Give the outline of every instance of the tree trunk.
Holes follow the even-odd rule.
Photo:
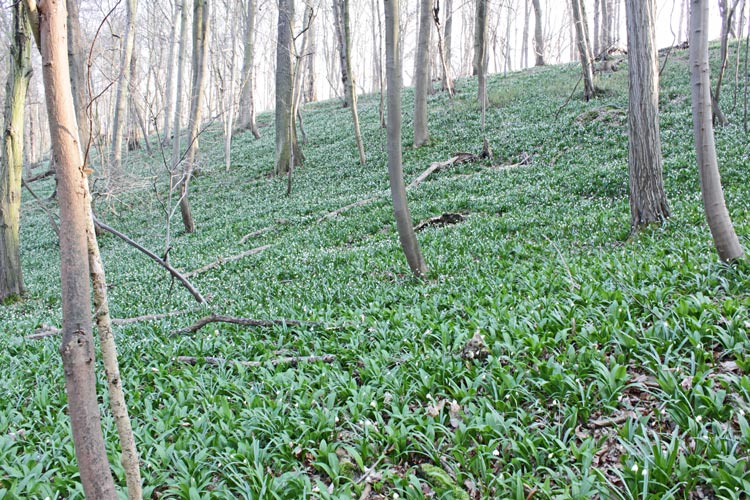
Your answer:
[[[726,0],[719,0],[719,4],[722,23],[721,25],[720,60],[720,66],[716,81],[716,85],[711,97],[711,102],[713,115],[713,122],[715,125],[724,126],[728,124],[728,120],[722,111],[719,104],[721,88],[728,61],[728,41],[733,25],[733,17],[740,0],[731,0],[731,4]]]
[[[600,21],[600,12],[601,14],[600,2],[606,2],[606,0],[594,0],[594,25],[593,48],[593,53],[595,58],[600,54],[601,50]],[[607,21],[606,18],[601,18],[602,22],[601,24],[606,24]]]
[[[428,72],[431,28],[431,8],[432,0],[420,0],[421,10],[420,8],[419,28],[417,48],[417,68],[415,77],[416,81],[414,100],[414,147],[418,148],[425,144],[429,141],[429,137],[427,111],[427,101],[428,87],[430,84]]]
[[[301,55],[305,58],[304,71],[304,102],[313,102],[317,101],[316,83],[316,62],[317,40],[315,17],[318,17],[313,15],[304,36],[307,37],[307,51]]]
[[[444,40],[441,28],[440,17],[440,4],[439,0],[435,0],[433,9],[432,10],[436,31],[438,38],[438,51],[442,72],[442,90],[447,92],[450,98],[452,98],[454,94],[453,84],[451,74],[450,64],[446,57]]]
[[[162,133],[162,145],[168,144],[175,104],[175,98],[174,69],[176,61],[177,52],[176,48],[177,42],[177,31],[180,7],[179,0],[174,0],[173,19],[170,30],[170,35],[166,79],[166,88],[164,97],[165,110]]]
[[[191,87],[188,146],[182,180],[180,187],[180,207],[184,228],[187,233],[195,232],[195,225],[190,206],[188,194],[189,183],[194,172],[199,140],[200,128],[202,117],[202,104],[205,91],[205,83],[207,70],[209,25],[210,17],[210,5],[209,0],[195,0],[193,12],[193,47],[192,66],[193,70]]]
[[[294,15],[294,5],[293,0],[278,0],[278,12],[275,85],[276,104],[275,111],[275,174],[280,175],[287,174],[291,169],[294,116],[293,111],[293,94],[292,55],[293,47],[292,30]]]
[[[663,162],[658,115],[659,81],[658,53],[655,36],[655,7],[654,0],[626,0],[629,80],[629,146],[628,155],[630,190],[631,230],[635,231],[652,223],[659,223],[669,217],[670,213],[664,189],[662,167]]]
[[[355,139],[358,151],[360,165],[365,166],[366,160],[361,132],[360,127],[357,104],[357,98],[355,82],[351,59],[351,32],[350,27],[351,23],[350,18],[350,0],[341,0],[341,10],[343,27],[343,31],[346,71],[349,77],[349,94],[354,130]]]
[[[79,0],[66,0],[68,12],[68,50],[71,78],[71,83],[81,144],[85,152],[89,148],[90,136],[87,106],[89,102],[87,98],[87,77],[85,67],[86,53],[82,43],[80,25],[78,4]]]
[[[530,23],[530,0],[525,0],[524,9],[524,21],[522,35],[522,40],[520,61],[519,66],[521,69],[529,67],[528,48],[529,29]]]
[[[242,74],[242,85],[241,89],[237,122],[237,131],[250,130],[256,139],[260,139],[260,134],[256,122],[255,114],[254,91],[254,73],[255,27],[256,0],[248,0],[244,38],[244,50]]]
[[[544,39],[543,35],[542,12],[540,4],[540,0],[532,0],[532,5],[534,10],[535,18],[534,44],[535,60],[535,66],[545,66],[544,53]]]
[[[472,74],[474,76],[478,76],[480,72],[480,66],[484,63],[483,55],[481,52],[483,42],[486,46],[487,28],[487,22],[486,15],[487,11],[486,0],[475,0],[475,13],[473,39],[473,51]]]
[[[701,189],[707,221],[719,256],[722,261],[732,261],[741,257],[743,253],[726,206],[718,167],[713,128],[711,121],[711,98],[708,41],[708,25],[709,9],[708,0],[691,0],[689,64],[691,71],[692,99],[692,108],[695,144],[701,184]]]
[[[607,59],[609,54],[609,49],[611,45],[610,29],[609,28],[611,22],[611,18],[609,10],[609,0],[601,0],[600,7],[601,5],[601,17],[602,21],[600,27],[600,34],[601,38],[600,45],[600,51],[594,55],[603,59]]]
[[[220,100],[222,108],[224,131],[224,152],[225,170],[229,171],[231,164],[231,150],[235,110],[234,102],[235,98],[236,60],[237,44],[236,46],[237,32],[237,22],[233,15],[227,20],[230,24],[230,39],[228,42],[231,46],[228,65],[229,66],[228,89],[226,89],[224,83],[220,81]],[[227,9],[231,9],[231,5],[228,1],[225,5]]]
[[[341,79],[344,91],[344,98],[343,107],[347,107],[351,105],[352,99],[351,92],[352,88],[349,83],[350,76],[348,72],[349,68],[346,61],[346,43],[343,25],[342,14],[342,4],[344,0],[333,0],[332,7],[334,26],[337,39],[341,73]]]
[[[126,29],[121,56],[121,62],[118,83],[115,110],[112,127],[111,164],[111,168],[113,172],[117,173],[121,171],[122,163],[122,142],[125,125],[129,85],[130,67],[134,44],[135,26],[137,4],[137,0],[126,0],[127,12]]]
[[[10,298],[19,298],[24,292],[20,251],[20,215],[23,166],[25,107],[27,92],[32,71],[30,55],[31,47],[31,29],[26,11],[19,1],[13,5],[12,30],[8,76],[5,98],[2,146],[0,153],[0,302]]]
[[[172,156],[170,168],[169,205],[170,214],[167,218],[167,237],[166,248],[169,249],[169,237],[171,225],[171,206],[172,194],[181,183],[183,179],[176,174],[181,171],[180,167],[181,159],[181,122],[183,101],[182,97],[185,78],[185,62],[188,40],[187,33],[189,0],[182,0],[180,7],[181,11],[180,18],[180,39],[178,52],[177,65],[176,101],[173,125],[173,133]]]
[[[386,61],[388,114],[387,137],[388,172],[396,222],[400,241],[409,266],[414,276],[420,278],[426,275],[428,271],[422,255],[414,230],[407,202],[402,166],[401,125],[401,99],[402,77],[399,34],[399,0],[384,0],[386,32]]]
[[[475,53],[479,58],[479,65],[477,66],[478,84],[478,100],[484,109],[487,105],[486,79],[487,63],[487,25],[486,21],[488,0],[476,0],[476,15],[474,49]],[[480,37],[475,36],[478,32]]]
[[[86,497],[91,499],[114,500],[118,498],[109,465],[101,427],[101,421],[96,392],[95,349],[92,333],[91,307],[86,229],[89,215],[85,193],[86,173],[83,168],[72,94],[67,53],[66,10],[63,0],[46,0],[39,6],[38,17],[32,18],[37,11],[33,0],[26,0],[34,25],[38,26],[40,48],[53,154],[56,164],[61,227],[60,244],[63,321],[61,351],[73,438],[81,480]]]
[[[595,96],[595,90],[593,76],[593,58],[591,54],[587,23],[586,21],[585,10],[580,0],[571,0],[572,11],[576,34],[576,42],[582,66],[584,85],[584,97],[586,102]]]
[[[452,74],[452,67],[451,63],[452,59],[452,42],[453,20],[453,0],[445,0],[444,43],[444,51],[446,64],[450,73]]]

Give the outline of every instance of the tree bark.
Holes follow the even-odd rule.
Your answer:
[[[316,83],[316,63],[315,65],[317,46],[317,39],[315,18],[318,16],[312,16],[304,36],[307,38],[307,51],[301,55],[305,58],[304,71],[304,93],[303,91],[304,102],[313,102],[317,101]],[[312,10],[312,4],[309,4]]]
[[[24,292],[20,251],[20,215],[23,166],[25,107],[26,97],[32,71],[30,55],[31,49],[31,28],[25,8],[18,2],[13,5],[10,57],[5,97],[3,134],[0,155],[0,302],[10,298],[19,298]]]
[[[535,18],[534,43],[535,61],[535,66],[545,66],[544,53],[544,43],[542,19],[542,12],[540,4],[540,0],[532,0],[532,5],[534,10]]]
[[[482,122],[484,125],[484,108],[486,108],[488,99],[486,89],[486,75],[488,58],[487,47],[487,25],[486,21],[488,0],[476,0],[476,13],[475,32],[474,47],[475,55],[478,55],[479,64],[475,69],[478,76],[478,91],[477,98],[483,110]],[[477,39],[477,33],[479,33],[479,37]]]
[[[342,17],[342,5],[344,0],[332,0],[332,9],[334,26],[337,42],[341,73],[341,79],[344,91],[344,98],[343,107],[349,107],[352,101],[351,92],[351,87],[349,83],[350,76],[348,72],[349,68],[346,61],[346,43],[344,31],[344,25]]]
[[[628,155],[630,190],[631,230],[635,231],[652,223],[659,223],[669,217],[670,213],[664,189],[662,167],[663,162],[658,113],[659,91],[659,78],[658,55],[655,36],[655,7],[654,0],[626,0],[629,80],[629,146]]]
[[[85,61],[86,55],[81,38],[81,34],[78,4],[79,0],[66,0],[68,12],[68,49],[71,77],[71,83],[81,144],[84,151],[89,147],[90,135],[87,108],[89,101],[87,97],[87,78],[85,68]]]
[[[120,70],[118,80],[116,101],[112,127],[111,164],[112,171],[116,173],[121,171],[122,163],[122,146],[123,132],[125,128],[129,85],[130,67],[134,44],[136,10],[137,8],[137,0],[127,0],[126,4],[127,10],[126,30],[122,49]]]
[[[420,7],[419,29],[417,47],[414,104],[414,139],[413,144],[416,149],[429,142],[429,137],[427,111],[427,101],[428,87],[430,84],[428,71],[431,33],[432,0],[420,0],[421,9]]]
[[[399,0],[384,0],[385,21],[386,29],[386,62],[388,115],[387,138],[388,171],[395,216],[400,242],[410,268],[415,277],[421,278],[426,275],[428,271],[415,234],[407,202],[406,193],[403,177],[402,160],[401,129],[401,99],[402,79],[401,56],[399,36]]]
[[[275,85],[276,94],[275,119],[275,175],[282,175],[287,174],[291,168],[294,133],[293,90],[292,59],[293,47],[292,30],[294,15],[294,5],[293,0],[278,0],[278,12]]]
[[[169,142],[169,138],[174,111],[175,103],[175,82],[174,74],[177,52],[176,48],[177,42],[178,25],[180,16],[180,9],[179,0],[174,0],[173,19],[174,20],[171,26],[168,56],[167,62],[166,87],[164,97],[165,112],[163,121],[162,140],[162,144],[165,145]]]
[[[38,26],[38,42],[42,56],[43,75],[54,160],[57,166],[58,192],[61,225],[60,244],[63,322],[61,352],[64,370],[73,438],[81,480],[86,497],[93,499],[114,500],[118,498],[108,461],[102,430],[96,391],[95,362],[95,350],[92,333],[90,287],[86,229],[90,214],[85,196],[86,173],[83,167],[71,87],[67,52],[66,9],[63,0],[45,0],[37,10],[34,0],[24,0],[32,17],[32,26]]]
[[[740,258],[743,253],[726,206],[721,181],[716,153],[713,126],[711,122],[711,98],[708,44],[708,25],[709,9],[708,0],[691,0],[690,19],[691,32],[689,54],[689,64],[691,72],[692,100],[692,109],[695,144],[701,184],[701,189],[707,221],[719,256],[722,261],[732,261]]]
[[[188,193],[189,183],[194,172],[198,148],[200,128],[202,117],[202,104],[205,91],[205,83],[207,70],[210,9],[209,0],[195,0],[193,16],[193,48],[192,65],[193,69],[191,91],[189,124],[188,147],[182,179],[180,186],[180,207],[184,228],[187,233],[194,233],[196,228],[191,210]]]
[[[522,38],[521,53],[519,67],[523,69],[529,67],[528,48],[529,29],[530,23],[530,0],[525,0],[524,9],[524,21],[522,34]]]
[[[601,38],[600,45],[600,51],[594,55],[603,59],[607,59],[609,54],[609,50],[611,43],[610,29],[611,19],[609,7],[609,0],[601,0],[600,6],[601,8],[601,17],[600,34]]]
[[[600,21],[600,12],[601,14],[600,2],[604,2],[607,0],[594,0],[594,25],[593,48],[593,53],[595,58],[600,54],[601,48]],[[606,18],[601,18],[601,24],[605,24],[607,22]]]
[[[450,73],[452,74],[453,69],[451,64],[452,58],[452,43],[453,21],[453,0],[446,0],[445,2],[444,39],[444,49],[446,65],[447,65]]]
[[[733,18],[740,0],[731,0],[731,4],[728,0],[719,0],[719,4],[722,22],[721,28],[720,47],[720,64],[715,87],[711,97],[713,124],[721,126],[728,124],[728,120],[722,111],[719,104],[721,88],[728,61],[728,40],[733,27]]]
[[[581,0],[571,0],[572,11],[576,34],[576,42],[580,59],[582,66],[584,85],[584,97],[586,102],[595,96],[595,90],[593,76],[593,58],[591,53],[585,11]]]
[[[454,92],[450,64],[446,56],[444,39],[441,28],[440,17],[440,4],[439,0],[435,0],[434,5],[432,10],[436,31],[438,38],[438,53],[442,70],[442,90],[447,92],[450,98],[453,98]]]
[[[244,50],[242,74],[242,84],[240,96],[237,125],[237,131],[250,130],[253,135],[257,140],[261,137],[256,122],[256,118],[254,98],[254,79],[255,33],[256,0],[248,0],[247,5],[245,30],[244,35]]]
[[[343,61],[347,71],[342,71],[342,80],[346,88],[346,94],[348,95],[353,121],[355,139],[358,151],[360,165],[365,165],[366,160],[360,126],[357,105],[357,98],[355,82],[351,59],[351,51],[350,8],[349,4],[350,0],[340,0],[340,8],[343,37],[343,44],[340,48],[343,52]],[[344,79],[344,75],[348,75],[348,81]]]

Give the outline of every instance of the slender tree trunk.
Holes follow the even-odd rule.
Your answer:
[[[416,84],[414,102],[414,147],[418,148],[425,144],[429,141],[427,110],[427,103],[428,85],[430,85],[428,71],[431,28],[431,0],[420,0],[421,9],[420,11],[418,41],[417,45]]]
[[[478,100],[483,108],[487,106],[486,76],[488,56],[487,51],[487,6],[488,0],[476,0],[476,15],[474,47],[475,54],[478,55],[478,59],[479,63],[477,67],[478,83]],[[475,36],[478,32],[480,37]]]
[[[600,47],[600,51],[595,54],[597,57],[601,57],[603,59],[607,59],[609,54],[609,49],[611,45],[610,29],[611,19],[609,8],[609,0],[601,0],[600,6],[601,8],[601,16],[602,22],[600,28],[601,29],[600,34],[601,38]]]
[[[386,35],[386,63],[388,103],[387,149],[388,159],[388,170],[397,228],[401,245],[412,273],[419,278],[424,277],[428,271],[415,234],[407,201],[402,168],[401,121],[401,100],[402,78],[399,33],[399,0],[384,0]]]
[[[373,16],[377,16],[377,35],[375,45],[376,47],[374,56],[377,60],[377,73],[379,92],[379,110],[380,128],[386,128],[385,115],[385,72],[383,66],[383,32],[381,12],[378,0],[372,0],[372,6]]]
[[[304,102],[313,102],[317,101],[316,82],[316,63],[317,41],[317,35],[316,31],[317,23],[315,23],[316,15],[311,18],[309,26],[304,36],[307,37],[307,51],[301,55],[305,58],[304,87]],[[312,9],[312,4],[309,5]]]
[[[350,82],[349,68],[346,61],[346,43],[344,31],[344,25],[342,17],[342,5],[344,0],[333,0],[332,4],[332,8],[335,32],[338,44],[338,49],[341,72],[341,79],[344,90],[344,98],[343,107],[349,107],[352,101],[352,97],[351,93],[352,89]]]
[[[530,21],[530,10],[531,12],[530,0],[525,0],[524,9],[524,22],[522,36],[521,54],[520,59],[519,67],[523,69],[529,67],[528,46],[529,33]]]
[[[81,144],[84,150],[88,149],[90,137],[89,124],[87,116],[87,108],[89,100],[87,98],[87,79],[85,67],[86,53],[82,43],[79,17],[78,0],[66,0],[68,12],[68,50],[71,78],[71,83]]]
[[[357,105],[357,98],[355,82],[351,59],[351,51],[350,8],[349,4],[350,0],[342,0],[340,5],[342,17],[344,46],[345,55],[344,59],[346,67],[346,73],[350,79],[348,80],[350,104],[353,121],[355,139],[358,151],[360,165],[366,165],[366,160],[360,126]],[[348,83],[344,82],[345,86]]]
[[[188,35],[188,19],[189,5],[188,0],[182,0],[180,7],[181,11],[180,18],[180,38],[177,61],[177,74],[175,111],[173,123],[173,132],[172,159],[170,169],[170,207],[171,205],[171,194],[181,183],[181,178],[176,173],[180,171],[181,155],[181,124],[183,100],[182,97],[185,78],[185,60],[187,51]],[[167,217],[167,233],[169,236],[171,224],[171,217]],[[167,248],[169,248],[169,241],[167,241]]]
[[[122,162],[122,146],[123,132],[125,128],[126,114],[129,84],[130,66],[134,44],[136,11],[137,7],[137,0],[126,0],[127,11],[126,30],[122,49],[120,71],[118,79],[116,102],[112,128],[111,163],[112,170],[116,173],[121,172]]]
[[[453,71],[451,63],[452,59],[452,48],[453,16],[453,0],[446,0],[445,3],[444,40],[444,51],[446,64],[451,75]]]
[[[175,97],[174,71],[176,62],[177,50],[176,51],[178,27],[180,16],[180,9],[179,0],[174,0],[173,21],[171,25],[166,78],[166,88],[164,96],[165,112],[164,116],[162,134],[162,144],[165,145],[169,142],[169,136],[174,115]]]
[[[600,13],[601,13],[600,2],[604,3],[606,0],[594,0],[594,25],[593,48],[593,54],[595,58],[600,54],[601,50],[601,46]],[[603,16],[601,19],[601,24],[606,24],[607,20]]]
[[[664,189],[662,167],[663,162],[658,115],[659,83],[658,51],[656,46],[655,29],[655,0],[626,0],[626,15],[628,39],[629,95],[629,146],[628,155],[630,190],[631,230],[635,231],[652,223],[659,223],[669,217],[670,213]]]
[[[293,106],[292,43],[292,30],[294,15],[294,5],[293,0],[278,0],[278,8],[277,39],[275,84],[276,96],[275,119],[276,144],[275,151],[275,174],[284,175],[290,171],[292,157],[293,125],[294,121]]]
[[[720,66],[716,81],[716,85],[711,97],[711,102],[713,115],[713,122],[715,125],[724,126],[728,124],[728,120],[722,111],[719,104],[721,88],[728,61],[728,41],[733,25],[733,17],[737,7],[739,0],[731,0],[731,4],[726,0],[719,0],[720,11],[722,21],[720,51]]]
[[[544,53],[544,39],[543,35],[542,12],[540,4],[540,0],[532,0],[532,4],[534,11],[535,19],[534,42],[535,62],[535,66],[545,66]]]
[[[114,500],[118,498],[109,465],[101,427],[101,421],[96,392],[95,349],[92,332],[90,288],[86,229],[90,213],[85,196],[86,173],[83,168],[69,74],[66,25],[67,11],[63,0],[45,0],[37,10],[34,0],[24,0],[32,16],[32,25],[38,28],[38,40],[43,62],[42,67],[54,160],[56,164],[61,227],[60,245],[63,321],[61,351],[73,438],[81,480],[86,497],[91,499]]]
[[[27,92],[32,71],[30,55],[31,49],[31,29],[26,11],[21,2],[13,4],[12,31],[4,111],[4,123],[0,156],[0,302],[10,298],[20,297],[24,291],[20,253],[20,215],[23,166],[25,107]]]
[[[584,85],[584,98],[587,101],[594,97],[595,93],[593,74],[593,58],[591,54],[585,10],[580,0],[571,0],[573,19],[575,25],[576,35],[576,42],[582,66]]]
[[[446,57],[445,50],[444,40],[441,28],[440,17],[440,0],[435,0],[432,12],[438,38],[438,51],[442,72],[442,90],[447,92],[450,98],[452,98],[454,94],[450,65]]]
[[[240,131],[249,129],[257,140],[261,137],[256,123],[255,114],[254,89],[255,24],[256,0],[247,0],[247,6],[245,30],[244,35],[244,50],[242,74],[242,86],[240,96],[237,124],[237,130]]]
[[[202,104],[205,91],[205,83],[207,70],[210,11],[210,5],[209,0],[195,0],[193,12],[193,49],[192,64],[193,70],[191,87],[188,146],[182,181],[180,185],[180,207],[184,228],[187,233],[195,232],[195,224],[192,216],[188,193],[189,183],[195,168],[199,140],[200,128],[202,117]]]
[[[718,166],[713,129],[711,121],[711,104],[710,73],[708,47],[708,29],[709,7],[708,0],[691,0],[690,19],[691,33],[689,55],[689,64],[691,71],[692,99],[692,108],[695,144],[701,183],[701,189],[707,221],[719,256],[722,261],[732,261],[741,257],[743,253],[726,206]]]
[[[230,24],[230,41],[231,47],[229,59],[229,78],[228,89],[224,90],[224,85],[221,85],[222,93],[221,98],[224,120],[224,152],[225,170],[228,171],[231,165],[231,154],[232,136],[235,113],[235,83],[237,66],[236,61],[236,56],[237,22],[232,16],[228,21]],[[228,9],[230,4],[226,4]]]

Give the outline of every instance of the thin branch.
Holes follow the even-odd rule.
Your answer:
[[[100,221],[92,215],[96,226],[116,236],[143,253],[163,267],[168,270],[171,275],[183,284],[199,303],[203,304],[207,302],[197,289],[183,275],[164,260],[153,253],[124,234]]]
[[[184,329],[180,330],[175,333],[194,333],[210,323],[226,323],[252,327],[293,326],[307,326],[316,325],[319,323],[303,321],[283,319],[273,320],[259,320],[255,319],[229,316],[212,314],[199,320],[192,325]]]
[[[41,53],[41,50],[39,16],[36,0],[24,0],[24,4],[28,15],[32,31],[38,49]]]
[[[189,272],[184,275],[187,279],[191,277],[222,265],[225,263],[239,260],[245,257],[259,253],[273,246],[269,244],[260,247],[254,248],[236,255],[224,258],[220,257],[215,261],[200,268]]]
[[[197,364],[199,360],[203,360],[206,364],[213,365],[239,365],[249,367],[260,367],[269,364],[273,366],[284,364],[296,365],[299,363],[309,363],[313,362],[330,363],[336,361],[336,356],[331,354],[327,354],[322,356],[305,356],[287,357],[271,359],[267,361],[237,361],[214,357],[210,357],[198,358],[190,356],[181,356],[177,357],[177,361],[188,364],[193,365]]]
[[[26,180],[22,179],[22,186],[26,188],[33,198],[38,202],[42,209],[48,216],[52,226],[53,230],[58,238],[59,240],[59,227],[52,213],[47,206],[46,201],[42,199],[33,191],[29,185]]]

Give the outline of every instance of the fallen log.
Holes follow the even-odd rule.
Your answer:
[[[50,169],[46,171],[24,179],[23,180],[25,183],[30,184],[39,180],[41,180],[51,176],[55,175],[55,171],[54,169]]]
[[[192,325],[186,328],[180,330],[174,333],[194,333],[210,323],[226,323],[252,327],[290,326],[310,326],[319,324],[320,323],[285,319],[267,320],[262,320],[213,314],[202,318]]]
[[[430,167],[423,172],[408,185],[406,189],[414,188],[420,184],[435,172],[455,164],[459,164],[477,160],[479,158],[475,155],[470,153],[456,153],[451,159],[441,162],[435,162],[430,165]]]
[[[266,361],[240,361],[214,357],[205,357],[201,358],[190,356],[181,356],[177,357],[177,361],[195,366],[199,360],[203,360],[206,364],[213,365],[239,365],[249,367],[260,367],[269,364],[275,366],[285,364],[295,365],[299,363],[311,363],[316,362],[327,363],[331,363],[336,360],[336,356],[331,354],[320,356],[303,356],[287,357],[270,359]]]

